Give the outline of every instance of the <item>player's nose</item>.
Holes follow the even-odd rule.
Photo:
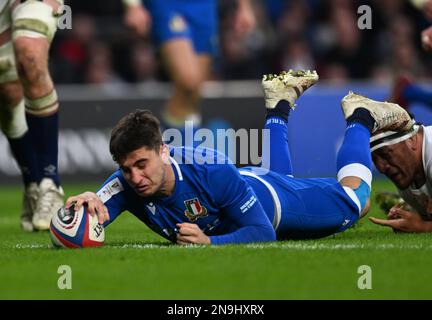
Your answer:
[[[139,171],[134,169],[131,172],[131,178],[130,178],[132,183],[135,185],[139,185],[142,179],[142,177]]]

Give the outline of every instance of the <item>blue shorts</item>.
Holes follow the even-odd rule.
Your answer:
[[[320,238],[344,231],[353,225],[359,218],[359,208],[335,178],[321,178],[305,179],[295,178],[270,171],[266,174],[257,176],[243,175],[258,197],[267,215],[275,228],[278,239],[303,239]],[[275,199],[272,193],[262,180],[268,184],[277,195],[280,207],[280,217],[275,217],[277,213]],[[240,172],[250,171],[250,167],[240,169]]]
[[[152,30],[153,36],[158,46],[174,38],[187,38],[192,42],[195,52],[199,54],[208,54],[212,55],[216,53],[218,37],[217,31],[218,27],[217,14],[217,5],[216,0],[146,0],[144,2],[152,17]]]

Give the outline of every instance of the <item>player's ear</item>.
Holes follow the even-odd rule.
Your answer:
[[[160,147],[159,153],[161,157],[163,162],[167,164],[169,164],[169,149],[167,145],[166,144],[162,144]]]
[[[421,142],[418,134],[416,134],[406,140],[407,145],[409,148],[410,149],[414,151],[419,150],[417,149],[421,148]]]

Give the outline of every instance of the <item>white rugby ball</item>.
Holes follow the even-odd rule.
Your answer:
[[[73,204],[70,208],[61,207],[55,215],[54,215],[51,221],[50,228],[50,234],[52,242],[55,247],[75,248],[94,247],[98,247],[103,245],[105,236],[104,231],[104,227],[98,223],[98,219],[96,215],[93,216],[87,213],[87,206],[83,206],[76,212]]]

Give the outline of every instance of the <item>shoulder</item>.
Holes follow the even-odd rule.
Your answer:
[[[208,189],[220,188],[225,185],[232,184],[239,180],[243,180],[234,164],[223,154],[211,148],[193,148],[183,147],[179,148],[171,148],[171,160],[181,173],[184,179],[207,185]]]
[[[100,199],[104,202],[105,202],[110,199],[114,196],[126,190],[127,188],[127,183],[124,178],[120,171],[121,170],[118,170],[115,172],[107,179],[105,181],[99,189],[98,188],[97,194]]]
[[[170,147],[170,156],[175,159],[177,163],[182,164],[180,165],[187,164],[208,165],[215,164],[233,164],[231,160],[225,155],[212,148],[200,147]]]

